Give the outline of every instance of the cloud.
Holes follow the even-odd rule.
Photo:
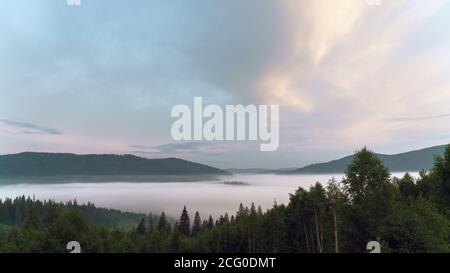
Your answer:
[[[387,121],[394,122],[406,122],[423,121],[437,119],[450,117],[450,114],[441,114],[439,115],[424,116],[416,117],[400,117],[384,119]]]
[[[445,112],[450,104],[449,58],[441,50],[448,41],[443,40],[438,43],[426,39],[430,22],[438,14],[447,2],[439,0],[431,1],[381,1],[380,6],[370,6],[364,1],[343,0],[337,1],[318,0],[314,1],[282,1],[287,20],[286,29],[291,34],[287,40],[278,41],[286,47],[285,57],[273,63],[260,78],[259,96],[269,103],[280,104],[282,111],[289,114],[284,125],[291,128],[293,123],[301,123],[308,139],[313,140],[312,145],[319,143],[328,147],[356,147],[364,145],[377,146],[395,145],[396,139],[402,139],[414,132],[427,131],[431,134],[447,130],[449,126],[433,123],[436,111]],[[425,117],[430,123],[419,126],[415,124],[393,124],[390,118],[397,116]],[[297,146],[304,147],[309,141],[297,142]],[[290,142],[297,141],[288,136],[284,140]]]
[[[133,143],[147,143],[131,147],[138,153],[158,156],[179,154],[194,160],[214,161],[216,165],[230,167],[234,165],[280,167],[330,159],[346,154],[363,145],[389,153],[412,148],[438,144],[450,129],[450,124],[442,121],[450,103],[450,57],[447,53],[450,46],[449,4],[442,0],[382,1],[379,6],[369,6],[365,0],[354,0],[216,1],[153,1],[137,0],[132,3],[113,1],[108,5],[95,1],[76,12],[65,5],[34,3],[30,1],[8,1],[0,12],[0,52],[0,80],[0,117],[16,116],[64,129],[64,136],[58,136],[59,130],[20,121],[0,122],[1,127],[15,134],[0,135],[0,149],[12,152],[34,149],[83,152],[128,152]],[[176,104],[191,104],[194,95],[202,95],[206,104],[280,104],[280,151],[262,155],[246,142],[235,146],[222,143],[170,143],[170,108]],[[43,134],[30,138],[26,134]],[[222,152],[222,156],[210,156]]]
[[[134,145],[130,147],[137,149],[142,149],[138,151],[133,151],[133,153],[146,153],[150,154],[155,153],[169,154],[186,153],[201,152],[203,147],[212,145],[212,143],[202,142],[185,142],[181,143],[172,143],[154,146]]]
[[[38,125],[33,123],[14,120],[8,119],[0,119],[0,121],[9,126],[15,128],[22,129],[18,131],[15,133],[24,134],[42,134],[57,135],[61,135],[62,133],[60,130],[43,126]]]

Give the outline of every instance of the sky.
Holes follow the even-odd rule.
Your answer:
[[[107,0],[82,0],[80,6],[68,6],[65,0],[0,0],[0,155],[25,151],[50,152],[131,154],[151,158],[176,157],[224,168],[272,168],[299,167],[310,163],[327,161],[348,155],[365,146],[377,152],[390,154],[450,143],[450,2],[439,0],[382,0],[378,1],[356,0],[245,0],[210,1],[204,0]],[[174,120],[170,115],[172,107],[178,104],[192,105],[194,96],[202,96],[205,104],[280,105],[280,145],[276,152],[261,152],[257,141],[175,142],[170,133]]]

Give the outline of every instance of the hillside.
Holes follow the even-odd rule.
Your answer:
[[[49,175],[200,175],[204,174],[213,175],[229,174],[227,172],[213,167],[175,158],[159,159],[147,159],[131,155],[82,155],[55,153],[38,153],[26,152],[26,153],[3,155],[0,156],[0,175],[5,176],[24,176],[28,175],[32,176]]]
[[[447,145],[442,145],[404,153],[390,155],[382,154],[376,154],[381,159],[391,172],[420,171],[421,169],[428,170],[432,168],[434,161],[434,157],[442,155]],[[292,171],[282,172],[284,171],[278,172],[284,174],[316,174],[339,173],[344,173],[347,167],[353,159],[353,155],[339,159],[324,163],[312,164]]]

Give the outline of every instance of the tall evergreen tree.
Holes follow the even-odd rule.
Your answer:
[[[46,225],[50,225],[56,221],[62,214],[62,210],[61,209],[57,204],[53,202],[49,202],[47,206],[47,213],[44,219],[44,224]]]
[[[240,203],[239,208],[236,214],[236,222],[239,222],[247,216],[248,216],[248,211],[244,207],[242,203]]]
[[[202,223],[199,212],[197,211],[196,211],[192,228],[192,236],[198,236],[201,232],[202,227]]]
[[[170,232],[170,225],[167,220],[165,213],[166,212],[162,212],[160,216],[159,221],[157,227],[157,228],[159,231]]]
[[[180,219],[178,223],[178,230],[183,234],[187,236],[190,236],[191,234],[191,230],[190,219],[187,211],[186,206],[184,206]]]
[[[230,223],[230,219],[228,213],[225,213],[224,218],[224,224],[229,224]]]
[[[37,208],[36,209],[34,204],[31,204],[30,212],[29,213],[27,221],[26,219],[25,227],[28,229],[38,229],[40,225],[40,221],[39,212]]]
[[[214,227],[214,221],[211,215],[210,214],[208,221],[208,226],[207,224],[208,228],[209,229],[215,228]]]
[[[145,218],[142,218],[138,225],[136,229],[136,234],[140,235],[144,235],[147,234],[147,231]]]
[[[263,211],[260,205],[259,204],[257,212],[258,216],[262,216],[263,215]]]
[[[23,223],[23,214],[21,208],[17,203],[15,206],[15,210],[14,214],[15,224],[18,225],[22,225]]]

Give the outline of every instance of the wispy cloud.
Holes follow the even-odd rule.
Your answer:
[[[423,121],[437,119],[450,117],[450,114],[441,114],[439,115],[422,116],[412,117],[401,117],[391,118],[385,119],[385,121],[396,122],[408,122]]]
[[[259,94],[268,102],[290,107],[292,115],[300,118],[308,137],[316,144],[324,141],[331,147],[373,145],[391,145],[393,139],[404,139],[405,135],[420,131],[437,133],[435,130],[447,130],[445,124],[437,124],[439,119],[448,115],[434,115],[433,113],[446,113],[450,102],[450,84],[448,80],[448,59],[441,49],[448,41],[435,42],[428,38],[430,25],[435,15],[445,6],[446,1],[382,1],[381,6],[370,6],[364,1],[354,1],[350,0],[336,1],[319,0],[314,1],[285,1],[285,6],[288,30],[290,34],[289,39],[279,44],[286,45],[286,57],[273,64],[261,78]],[[430,121],[420,127],[407,121],[425,120]],[[305,142],[297,142],[296,146],[305,147]],[[286,139],[296,142],[294,138],[288,136]],[[417,46],[419,40],[422,45]]]
[[[206,156],[223,154],[226,151],[231,147],[225,147],[223,143],[222,144],[215,142],[182,142],[178,143],[170,143],[156,146],[134,145],[130,148],[137,149],[129,152],[136,154],[155,155],[176,156],[199,155],[204,155]]]
[[[166,154],[171,153],[178,153],[195,152],[199,151],[202,147],[210,145],[209,143],[203,142],[184,142],[182,143],[172,143],[154,146],[135,145],[131,146],[132,148],[139,149],[139,151],[135,151],[133,152],[146,153],[162,153]]]
[[[24,134],[42,134],[59,135],[63,132],[57,129],[43,126],[28,122],[14,120],[8,119],[0,119],[0,121],[9,126],[20,130],[15,133]]]

